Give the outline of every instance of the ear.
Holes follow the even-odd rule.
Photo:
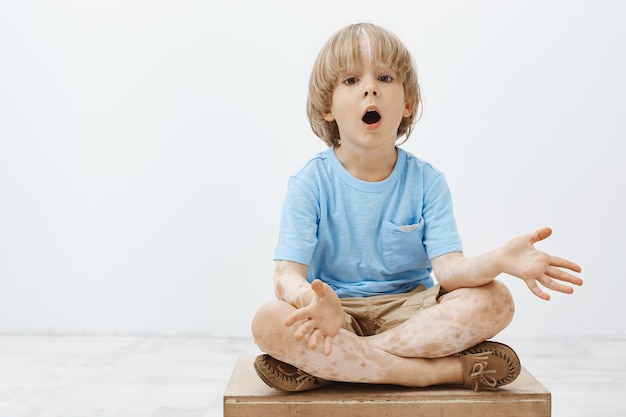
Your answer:
[[[403,113],[403,117],[406,118],[411,116],[413,112],[414,103],[410,102],[406,102],[405,105],[405,107]]]
[[[333,112],[322,112],[322,115],[325,120],[329,122],[333,122],[335,119],[332,113]]]

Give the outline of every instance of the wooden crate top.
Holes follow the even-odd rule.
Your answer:
[[[243,356],[238,360],[224,395],[224,417],[268,417],[317,415],[326,417],[411,416],[474,416],[549,417],[551,408],[551,393],[525,369],[513,383],[501,388],[496,392],[475,392],[464,388],[450,387],[409,388],[389,385],[351,384],[334,384],[315,390],[299,393],[284,393],[268,387],[256,374],[253,368],[254,356]]]

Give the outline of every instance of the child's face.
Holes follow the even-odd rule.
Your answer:
[[[403,117],[410,117],[412,109],[410,105],[406,102],[402,80],[392,69],[377,64],[369,59],[369,51],[366,45],[361,45],[361,64],[351,68],[339,75],[333,94],[330,111],[324,114],[325,120],[337,122],[342,145],[349,143],[369,148],[379,146],[383,144],[395,144],[398,128]]]

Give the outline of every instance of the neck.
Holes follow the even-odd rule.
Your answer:
[[[387,178],[392,172],[395,166],[397,158],[397,150],[395,146],[375,151],[359,151],[342,144],[335,147],[335,153],[337,157],[346,170],[354,177],[363,181],[374,182],[378,182]]]

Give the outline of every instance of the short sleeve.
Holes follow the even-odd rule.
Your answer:
[[[424,237],[423,242],[430,259],[449,253],[463,250],[461,241],[454,216],[451,194],[444,175],[440,173],[432,182],[425,191],[423,207],[423,216],[425,224]]]
[[[286,260],[309,265],[317,243],[317,235],[320,213],[320,206],[319,199],[311,187],[297,177],[291,177],[288,184],[286,196],[282,207],[278,242],[274,255],[274,260]]]

